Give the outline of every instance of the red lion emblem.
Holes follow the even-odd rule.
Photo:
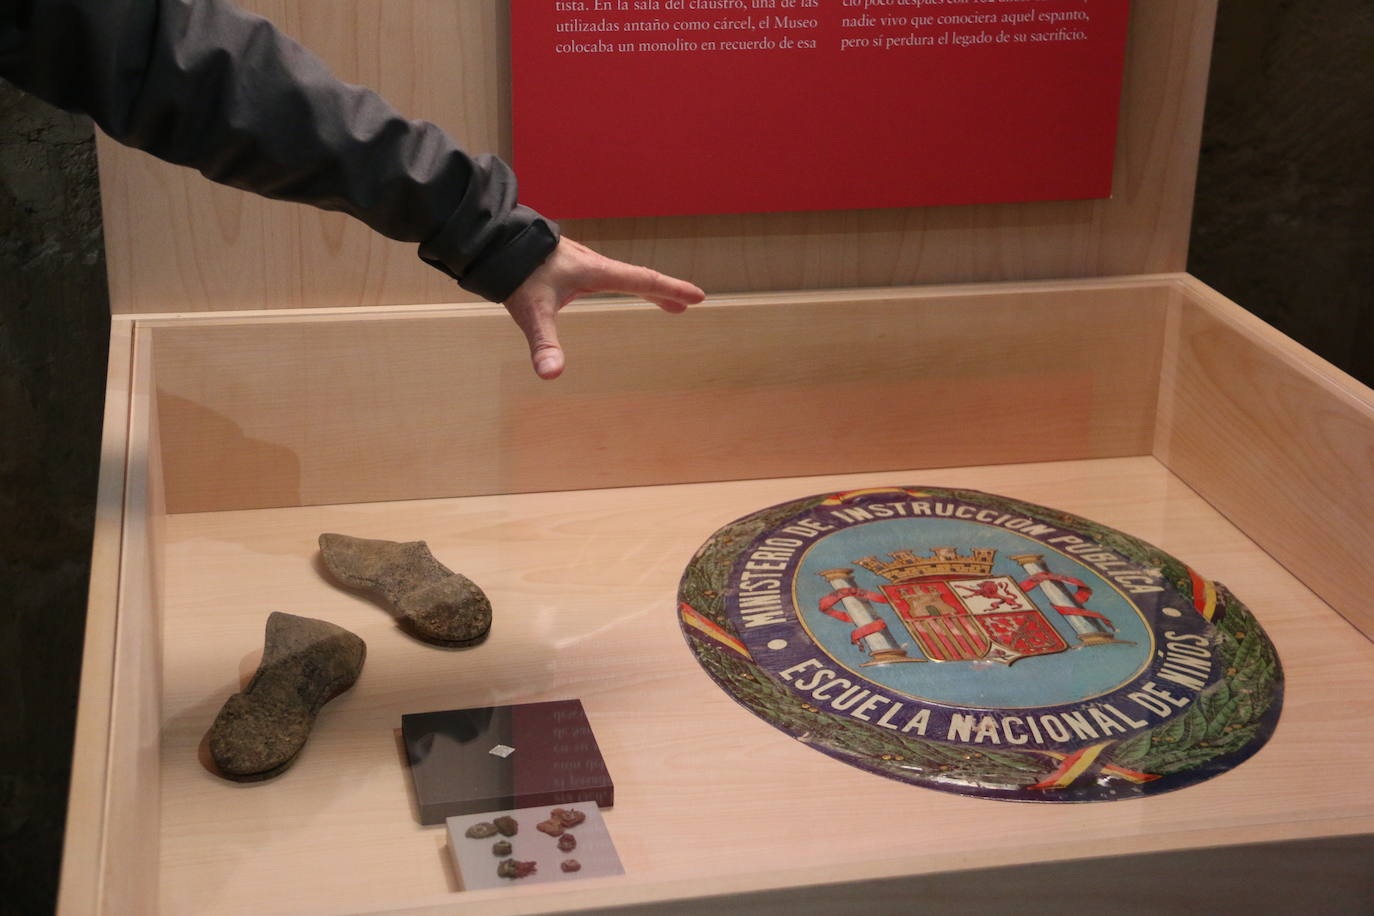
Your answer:
[[[993,610],[1005,604],[1010,607],[1018,607],[1020,603],[1003,582],[991,581],[983,581],[973,585],[961,585],[957,583],[950,583],[963,591],[964,597],[979,597],[989,599],[992,603],[987,610]]]

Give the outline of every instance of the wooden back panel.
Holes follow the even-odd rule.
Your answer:
[[[181,321],[153,329],[169,512],[181,512],[394,500],[1147,454],[1150,450],[1168,283],[1141,281],[1028,284],[1015,296],[988,286],[743,297],[669,317],[645,306],[606,304],[571,309],[561,323],[570,369],[555,385],[535,379],[515,328],[497,306],[469,306],[399,317],[385,310],[329,315]]]
[[[1149,0],[1132,6],[1113,197],[1107,200],[883,210],[570,221],[564,231],[611,255],[691,278],[712,293],[1142,274],[1183,270],[1216,0]],[[102,140],[101,169],[112,307],[117,314],[272,308],[335,307],[451,302],[469,298],[448,279],[416,260],[414,246],[386,241],[345,216],[266,200],[212,184],[195,174]],[[496,151],[509,158],[508,0],[249,0],[244,4],[266,15],[324,57],[342,78],[376,87],[407,115],[439,122],[473,152]]]

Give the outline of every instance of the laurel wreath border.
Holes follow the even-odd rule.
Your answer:
[[[931,739],[898,734],[826,712],[807,703],[771,677],[758,664],[684,626],[684,631],[702,667],[740,703],[788,734],[895,779],[963,791],[975,788],[985,795],[1024,790],[1057,769],[1057,760],[1042,752],[959,746]],[[1214,583],[1218,601],[1212,621],[1214,658],[1225,667],[1225,676],[1205,689],[1187,711],[1104,749],[1097,762],[1168,778],[1147,785],[1153,790],[1176,787],[1184,773],[1202,778],[1228,768],[1224,759],[1249,755],[1267,740],[1281,704],[1282,671],[1275,648],[1250,611],[1224,586]],[[725,611],[724,594],[735,559],[759,534],[831,497],[825,493],[762,510],[723,527],[700,548],[684,574],[679,591],[680,601],[739,638]],[[1098,543],[1146,567],[1158,568],[1173,588],[1192,605],[1194,580],[1187,566],[1151,544],[1088,519],[1022,501],[974,490],[912,487],[932,496],[971,501],[1084,533]],[[1056,790],[1046,790],[1047,801],[1055,798]]]

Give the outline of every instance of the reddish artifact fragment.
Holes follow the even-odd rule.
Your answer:
[[[569,809],[555,808],[550,811],[551,818],[559,820],[564,828],[571,828],[580,824],[585,821],[586,815],[582,812],[576,809]]]
[[[574,835],[570,833],[564,833],[558,840],[558,847],[560,851],[569,852],[575,849],[578,844]]]
[[[560,866],[563,872],[575,872],[581,869],[580,863],[574,859],[567,859],[562,862]]]
[[[525,877],[535,872],[538,866],[532,861],[520,861],[512,859],[506,859],[499,864],[497,874],[502,878],[517,879]]]

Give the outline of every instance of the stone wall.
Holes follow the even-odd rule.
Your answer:
[[[108,337],[108,308],[92,130],[88,119],[65,114],[0,83],[0,712],[0,912],[38,913],[52,910],[65,808],[82,639]]]
[[[1374,154],[1374,4],[1361,0],[1223,0],[1219,13],[1205,123],[1188,270],[1336,365],[1374,386]]]

